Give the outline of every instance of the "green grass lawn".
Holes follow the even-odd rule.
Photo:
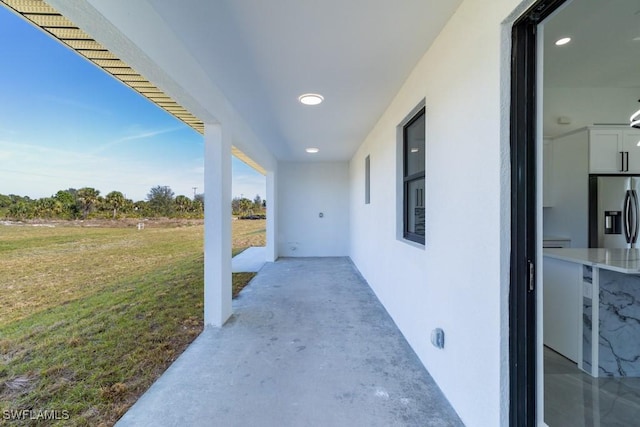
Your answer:
[[[253,246],[266,246],[266,220],[233,220],[232,222],[233,256],[247,248]]]
[[[10,411],[32,410],[32,417],[47,410],[60,418],[59,425],[112,425],[203,329],[203,226],[196,226],[173,228],[147,228],[142,231],[129,228],[115,228],[0,226],[0,420]],[[242,231],[233,230],[243,245],[254,245],[245,235],[264,227],[264,221],[242,221]],[[253,273],[234,274],[234,295],[252,278]],[[33,425],[35,421],[26,419],[14,425]],[[49,420],[41,425],[52,425]]]

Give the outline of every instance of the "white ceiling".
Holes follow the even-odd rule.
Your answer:
[[[113,1],[87,0],[130,41],[157,36],[157,41],[170,37],[180,44],[222,94],[260,141],[280,160],[349,160],[370,131],[412,70],[458,6],[461,0],[404,0],[399,2],[386,0],[235,0],[198,1],[148,0],[148,6],[165,24],[161,27],[150,23],[154,20],[139,16],[135,26],[126,26],[125,18],[113,9],[141,8],[142,0],[132,4],[124,0],[114,5]],[[298,96],[306,92],[317,92],[324,96],[325,102],[315,107],[304,106],[297,101]],[[190,75],[191,67],[185,67],[183,72],[171,73],[172,80],[186,89],[197,76]],[[189,92],[200,105],[207,106],[207,92]],[[97,22],[95,18],[86,19],[75,13],[78,26]],[[96,33],[95,38],[111,49],[108,38]],[[318,147],[320,152],[312,156],[305,152],[305,147]],[[153,61],[155,55],[146,48],[145,53]],[[222,116],[209,108],[207,112],[214,117]],[[65,9],[65,2],[53,1]]]
[[[574,0],[569,2],[544,24],[545,87],[603,87],[636,88],[640,87],[640,40],[634,41],[634,37],[640,37],[640,0]],[[555,41],[564,36],[572,37],[572,41],[567,45],[559,47],[554,45]]]
[[[556,137],[579,128],[596,124],[611,124],[627,126],[630,115],[638,109],[640,94],[640,40],[633,39],[640,36],[640,0],[573,0],[567,2],[543,23],[542,33],[544,37],[543,52],[544,63],[543,130],[545,137]],[[554,42],[563,37],[572,37],[571,43],[557,47]]]

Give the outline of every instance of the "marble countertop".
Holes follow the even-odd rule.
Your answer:
[[[544,256],[566,261],[574,262],[600,268],[628,274],[640,274],[640,249],[588,248],[546,248],[542,250]]]

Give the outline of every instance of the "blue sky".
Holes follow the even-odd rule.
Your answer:
[[[151,187],[168,184],[177,195],[193,196],[193,186],[199,194],[204,191],[203,172],[203,137],[198,133],[42,31],[0,6],[0,128],[0,194],[17,194],[37,198],[51,196],[60,189],[94,187],[104,195],[117,189],[133,200],[144,200]],[[258,194],[265,198],[265,178],[241,161],[233,158],[233,195],[251,198]]]

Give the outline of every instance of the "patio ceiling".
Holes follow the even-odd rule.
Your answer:
[[[384,0],[333,0],[315,1],[281,0],[185,1],[163,0],[47,0],[63,14],[107,48],[91,50],[109,57],[85,56],[109,72],[112,64],[128,68],[125,79],[114,75],[146,96],[153,92],[143,88],[152,87],[160,93],[153,102],[171,102],[171,108],[182,106],[204,123],[233,122],[234,129],[241,128],[243,132],[234,132],[233,144],[252,158],[258,158],[263,148],[279,161],[348,161],[371,130],[422,56],[462,1],[406,0],[395,2]],[[309,92],[321,93],[325,100],[321,105],[311,107],[300,104],[297,96]],[[47,22],[37,23],[55,36],[64,40],[63,33]],[[21,3],[43,3],[39,1],[1,0],[12,6]],[[304,151],[308,147],[317,147],[320,151],[312,156]],[[424,94],[416,94],[416,105]],[[130,70],[141,71],[134,77]],[[74,32],[82,31],[71,24]],[[252,152],[256,144],[262,147]]]
[[[348,161],[369,133],[402,85],[458,6],[460,0],[404,0],[400,2],[384,0],[325,0],[321,1],[275,0],[192,1],[178,2],[171,0],[144,0],[163,22],[165,28],[151,27],[140,21],[137,26],[124,28],[124,20],[107,1],[87,0],[111,22],[133,40],[138,38],[137,32],[170,32],[217,86],[232,106],[277,159],[287,161]],[[313,107],[300,105],[298,96],[308,91],[324,95],[324,103]],[[305,152],[306,147],[317,147],[320,152],[311,156]],[[174,77],[186,82],[190,77],[185,69],[185,75]],[[423,95],[416,94],[416,105]]]

